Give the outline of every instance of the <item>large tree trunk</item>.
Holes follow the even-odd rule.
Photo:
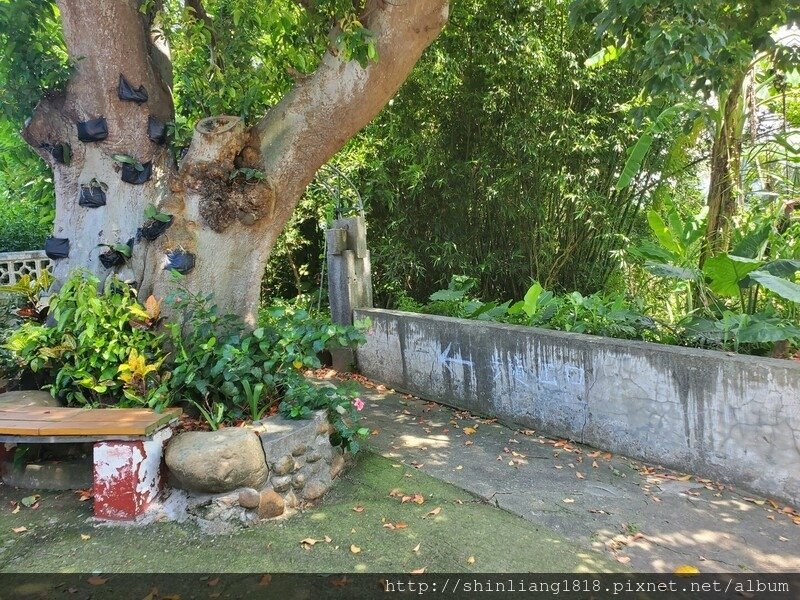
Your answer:
[[[353,61],[346,62],[329,51],[315,73],[303,80],[251,128],[234,116],[210,117],[197,124],[189,150],[176,168],[167,150],[148,139],[147,125],[150,114],[163,121],[171,120],[173,110],[163,49],[152,43],[148,19],[139,13],[137,0],[59,0],[66,43],[77,68],[63,95],[42,100],[23,135],[52,166],[56,187],[55,237],[70,239],[70,257],[56,261],[55,275],[60,281],[74,268],[83,267],[103,277],[112,272],[100,265],[98,243],[124,243],[134,237],[133,257],[116,273],[138,283],[141,295],[165,296],[172,285],[167,256],[175,251],[194,256],[194,268],[185,275],[184,283],[190,290],[211,293],[223,311],[239,314],[252,325],[258,305],[261,279],[272,247],[309,182],[323,164],[378,113],[404,81],[425,48],[434,40],[448,18],[448,0],[411,0],[399,3],[370,0],[365,10],[364,23],[376,36],[379,61],[363,68]],[[131,155],[141,163],[153,162],[153,177],[142,186],[120,181],[119,167],[110,156],[117,153]],[[136,238],[149,202],[174,217],[173,225],[153,242]],[[101,142],[84,143],[78,140],[75,123],[102,116],[108,121],[109,137]],[[82,208],[77,203],[80,186],[96,179],[108,185],[106,207]],[[144,84],[150,99],[144,104],[121,101],[116,94],[120,73],[135,87]],[[71,165],[58,164],[42,144],[70,143],[73,153]],[[230,180],[230,173],[241,166],[264,172],[263,180],[250,182],[241,177]]]
[[[742,103],[742,90],[744,76],[736,80],[723,104],[720,108],[720,124],[713,143],[710,161],[710,180],[707,198],[708,213],[706,234],[699,264],[701,268],[707,259],[715,254],[726,250],[729,238],[731,219],[736,213],[736,188],[735,183],[741,155],[741,128],[743,116]]]

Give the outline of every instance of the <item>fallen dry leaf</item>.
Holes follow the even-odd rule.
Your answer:
[[[475,428],[471,427],[464,427],[462,431],[467,435],[471,435],[475,434],[477,430]]]
[[[420,549],[421,544],[419,542],[412,550],[412,552],[418,553]]]
[[[363,506],[359,505],[355,507],[352,510],[357,513],[361,513],[365,510]]]
[[[307,538],[300,541],[300,544],[305,547],[309,548],[314,546],[315,544],[319,542],[320,541],[312,538]]]
[[[474,556],[469,556],[467,560],[468,564],[474,564],[476,559],[475,558]]]
[[[356,554],[361,552],[361,548],[355,545],[351,545],[350,548],[351,553]]]
[[[331,543],[333,539],[326,535],[324,538],[324,541],[327,543]]]
[[[19,526],[21,527],[12,528],[12,532],[16,534],[24,533],[24,532],[28,531],[26,527],[24,526]]]
[[[428,517],[429,516],[436,516],[440,514],[442,509],[440,508],[442,507],[436,507],[427,513],[424,518]]]
[[[582,480],[586,478],[585,477],[581,472],[577,471],[576,472],[576,476],[577,478]]]
[[[87,540],[91,539],[91,536],[87,534],[81,534],[80,536],[82,540],[86,541]]]
[[[95,575],[88,578],[87,581],[90,585],[97,586],[104,585],[108,580],[109,579],[101,577],[96,575]]]
[[[207,585],[211,587],[217,586],[220,580],[218,576],[217,578],[212,579],[207,582]]]
[[[779,541],[784,542],[788,542],[789,540],[789,539],[783,536],[779,536]]]
[[[270,585],[272,578],[273,577],[269,574],[264,574],[260,579],[258,585],[264,587]]]
[[[565,503],[574,503],[575,501],[574,499],[570,498],[564,498],[563,501]]]
[[[421,506],[425,501],[423,496],[419,493],[414,493],[416,494],[403,496],[400,503],[413,502]]]
[[[334,587],[344,587],[348,582],[347,576],[343,575],[340,579],[335,579],[331,580],[331,585]]]
[[[20,512],[20,505],[18,504],[17,503],[15,507],[12,511],[12,514],[16,514]]]

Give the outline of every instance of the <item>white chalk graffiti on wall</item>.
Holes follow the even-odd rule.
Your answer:
[[[558,364],[550,363],[540,363],[538,373],[533,369],[525,365],[524,361],[515,357],[510,358],[507,362],[494,355],[491,360],[491,367],[494,385],[497,385],[501,380],[504,372],[508,373],[508,380],[517,384],[527,389],[531,389],[537,385],[564,386],[571,386],[582,387],[585,382],[585,368],[571,363]]]

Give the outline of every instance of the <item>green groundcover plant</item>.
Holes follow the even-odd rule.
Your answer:
[[[365,408],[354,387],[312,384],[301,371],[321,367],[320,354],[335,348],[354,348],[363,341],[364,322],[352,327],[340,326],[287,303],[265,307],[261,312],[258,327],[250,331],[238,317],[220,314],[211,297],[191,294],[181,289],[164,299],[165,311],[177,316],[174,321],[162,318],[161,305],[152,295],[142,304],[137,300],[135,288],[112,276],[102,286],[95,276],[81,271],[74,273],[50,302],[51,323],[25,322],[9,334],[3,347],[11,353],[13,369],[43,374],[53,395],[69,406],[149,407],[159,410],[178,404],[193,407],[212,429],[249,420],[258,420],[276,410],[290,419],[308,418],[314,410],[326,409],[334,429],[332,442],[354,452],[359,451],[358,439],[369,431],[358,425],[358,412]]]

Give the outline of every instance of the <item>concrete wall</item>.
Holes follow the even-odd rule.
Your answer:
[[[366,376],[417,396],[536,429],[542,433],[572,438],[583,443],[668,467],[742,485],[760,493],[800,505],[800,363],[530,328],[373,309],[355,311],[356,318],[370,317],[372,324],[366,345],[358,351],[358,366]]]

